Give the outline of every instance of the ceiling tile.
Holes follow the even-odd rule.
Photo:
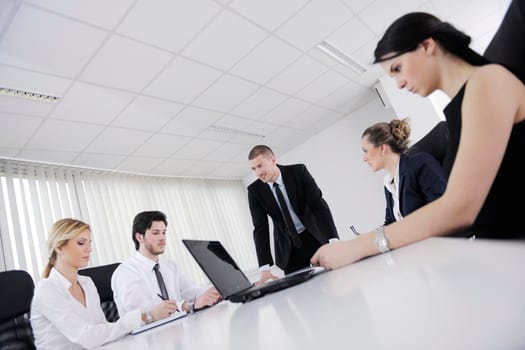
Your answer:
[[[329,68],[308,56],[303,56],[281,73],[270,81],[267,85],[275,89],[292,95],[328,70]]]
[[[219,71],[183,58],[177,57],[144,91],[145,94],[185,103],[189,103],[213,83],[222,73]]]
[[[85,153],[85,152],[78,155],[78,156],[73,163],[77,165],[87,167],[94,168],[111,169],[115,169],[125,158],[125,156],[121,155],[96,154],[92,153]]]
[[[119,154],[126,155],[132,153],[150,137],[151,133],[119,128],[111,127],[105,129],[89,146],[86,150],[86,152],[108,154]]]
[[[267,113],[285,100],[287,96],[266,88],[261,88],[251,96],[245,100],[232,111],[232,113],[248,118],[253,119],[258,119],[263,115]]]
[[[225,143],[204,157],[204,160],[217,161],[228,161],[230,160],[239,154],[246,152],[246,147],[245,145],[229,143]]]
[[[338,1],[313,0],[291,19],[276,31],[277,35],[294,44],[302,50],[307,51],[319,43],[333,31],[345,23],[352,14],[343,4]]]
[[[223,143],[209,140],[194,139],[176,152],[173,156],[177,158],[194,160],[201,159],[205,156],[213,151],[219,147]]]
[[[216,169],[214,169],[210,176],[220,178],[226,178],[241,179],[245,177],[249,172],[248,162],[243,163],[223,163]]]
[[[23,67],[43,72],[52,73],[69,77],[74,77],[88,61],[105,38],[106,32],[47,12],[22,5],[7,29],[0,43],[0,62],[16,66]],[[29,23],[39,23],[31,27]]]
[[[42,118],[10,115],[11,114],[0,113],[0,123],[3,127],[0,128],[0,147],[11,148],[22,148],[36,130],[43,120]]]
[[[181,176],[184,170],[196,162],[192,160],[178,159],[169,159],[163,161],[152,170],[155,174],[170,176]]]
[[[348,56],[352,57],[353,52],[354,52],[360,48],[365,44],[372,42],[376,43],[378,39],[376,35],[369,29],[358,19],[354,18],[326,38],[325,40],[339,49]]]
[[[0,65],[0,86],[5,87],[18,89],[33,92],[61,97],[72,82],[70,79],[64,79],[44,74],[32,72],[17,68]]]
[[[126,108],[111,125],[147,131],[158,131],[168,123],[184,106],[176,103],[143,96],[139,96]]]
[[[350,81],[346,78],[345,78],[340,74],[332,71],[328,71],[303,89],[297,93],[297,96],[306,100],[314,102],[325,97],[344,85]]]
[[[284,150],[290,150],[304,142],[314,134],[308,132],[292,128],[284,127],[279,128],[265,139],[265,144],[269,145],[275,152],[277,149],[281,148]],[[276,154],[283,153],[281,152],[277,152]]]
[[[354,13],[358,13],[359,12],[372,3],[377,0],[343,0],[346,4]]]
[[[89,124],[66,121],[50,119],[47,119],[42,125],[26,146],[27,148],[34,149],[50,150],[69,151],[76,152],[81,151],[99,134],[103,127]]]
[[[213,129],[205,129],[207,130],[203,130],[199,135],[199,138],[211,140],[224,142],[228,141],[232,138],[232,134],[230,133],[221,132],[221,131]]]
[[[193,102],[195,105],[225,112],[229,111],[244,99],[252,94],[258,87],[258,86],[230,75],[224,75],[218,80],[200,96]]]
[[[133,98],[133,94],[116,90],[83,83],[76,83],[67,93],[59,103],[52,113],[53,118],[80,121],[103,124],[108,124],[116,117]]]
[[[0,157],[7,157],[11,158],[15,157],[19,150],[18,148],[1,148],[0,146]]]
[[[5,112],[9,112],[19,114],[39,116],[45,116],[49,114],[49,113],[55,105],[54,103],[29,100],[23,98],[10,96],[0,95],[0,111]]]
[[[173,154],[183,146],[192,140],[190,137],[161,134],[156,134],[148,140],[134,152],[134,156],[155,157],[162,157],[166,158]]]
[[[362,47],[356,51],[352,53],[352,57],[363,64],[369,69],[373,65],[374,59],[374,53],[377,43],[378,39],[369,42]]]
[[[209,64],[224,70],[228,69],[245,55],[261,41],[266,37],[266,33],[262,30],[240,17],[228,11],[224,11],[219,15],[182,51],[184,55]]]
[[[111,29],[115,26],[125,13],[134,0],[113,0],[109,2],[105,0],[73,1],[53,0],[25,0],[26,3],[31,3],[40,7],[43,7],[62,14],[103,27],[107,29]]]
[[[74,160],[78,153],[73,152],[57,151],[32,150],[31,150],[22,150],[17,156],[17,158],[27,160],[45,162],[66,164],[70,163]]]
[[[272,110],[272,111],[260,118],[261,121],[264,121],[279,124],[284,124],[291,119],[312,105],[301,100],[293,98],[289,98],[289,99]]]
[[[318,101],[317,104],[328,108],[342,112],[340,108],[345,105],[348,101],[353,99],[361,95],[368,93],[369,89],[364,88],[352,82],[349,82],[344,86],[334,92],[328,96]]]
[[[221,162],[207,161],[202,160],[195,163],[183,171],[181,175],[185,175],[195,177],[209,177],[212,172],[222,164]]]
[[[163,132],[168,132],[179,135],[194,136],[198,135],[210,125],[221,118],[223,114],[198,108],[188,107],[181,112],[170,122],[163,128]]]
[[[249,125],[253,123],[253,120],[245,118],[238,117],[230,115],[225,115],[218,121],[214,123],[214,125],[237,130],[243,130],[249,127]]]
[[[383,35],[387,27],[395,20],[402,15],[417,10],[426,0],[405,0],[401,2],[387,1],[378,1],[374,2],[360,13],[359,16],[367,25],[370,30],[380,37]]]
[[[211,1],[205,0],[194,0],[190,1],[180,0],[158,0],[154,1],[146,0],[138,2],[126,17],[119,27],[118,32],[172,51],[177,52],[181,50],[204,26],[211,18],[217,14],[221,7]]]
[[[137,92],[143,89],[153,78],[168,62],[174,56],[166,52],[128,39],[113,35],[87,66],[81,76],[82,80],[96,83],[112,87],[120,88]],[[141,69],[137,69],[140,65]]]
[[[150,172],[152,168],[154,168],[163,162],[163,159],[159,158],[147,157],[137,157],[133,156],[127,158],[120,164],[117,167],[118,170],[140,173],[146,174]]]
[[[239,75],[247,79],[263,84],[273,77],[298,58],[302,53],[298,50],[278,39],[273,37],[269,37],[258,46],[237,64],[232,68],[232,73]]]
[[[289,0],[285,1],[275,0],[267,0],[263,1],[257,0],[238,0],[231,3],[230,7],[241,13],[258,24],[271,31],[275,29],[300,9],[308,1],[304,0]]]
[[[311,125],[318,120],[324,117],[324,116],[330,112],[328,110],[316,106],[312,106],[306,110],[298,115],[287,123],[286,125],[297,129],[306,130],[311,130]]]

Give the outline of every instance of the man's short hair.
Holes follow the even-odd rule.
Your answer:
[[[249,153],[248,158],[248,160],[252,160],[260,155],[269,156],[274,156],[274,154],[271,148],[265,145],[257,145],[253,147]]]
[[[132,234],[132,238],[135,245],[136,250],[140,249],[139,248],[139,243],[135,236],[135,233],[138,233],[144,236],[146,231],[151,228],[153,221],[162,221],[166,226],[168,225],[166,215],[159,211],[145,211],[136,215],[133,221]]]

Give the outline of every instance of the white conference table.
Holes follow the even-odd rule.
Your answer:
[[[129,336],[100,348],[109,350],[160,349],[227,349],[231,350],[242,349],[418,349],[525,349],[525,242],[474,240],[447,238],[433,238],[381,255],[369,258],[344,268],[321,274],[304,283],[244,304],[237,304],[224,301],[213,307],[135,336]]]

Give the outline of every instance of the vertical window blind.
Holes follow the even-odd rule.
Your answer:
[[[252,235],[252,229],[245,188],[241,180],[198,179],[145,176],[0,159],[0,235],[4,269],[22,269],[28,271],[35,280],[39,279],[48,258],[46,243],[49,228],[56,220],[67,217],[79,219],[89,224],[92,232],[93,248],[90,262],[91,266],[123,261],[135,253],[132,237],[132,220],[138,212],[146,210],[160,210],[167,215],[168,222],[166,251],[163,255],[178,263],[188,276],[201,283],[208,281],[180,240],[184,238],[221,240],[244,271],[253,272],[258,269]]]

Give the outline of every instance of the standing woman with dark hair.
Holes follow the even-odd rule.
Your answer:
[[[363,132],[362,139],[363,158],[374,172],[381,170],[386,170],[384,182],[384,189],[386,200],[385,225],[395,222],[422,206],[436,199],[442,195],[446,187],[446,181],[441,167],[435,158],[426,153],[419,153],[412,155],[403,154],[407,149],[411,130],[408,119],[395,119],[388,123],[384,122],[377,123],[369,127]]]
[[[146,317],[137,310],[124,315],[115,323],[107,322],[101,308],[99,296],[95,285],[89,277],[78,275],[77,270],[88,265],[91,249],[91,235],[89,226],[81,221],[73,219],[63,219],[54,223],[49,233],[48,240],[49,261],[43,274],[44,279],[39,282],[35,290],[31,308],[31,322],[35,337],[36,349],[47,349],[52,350],[93,348],[120,337],[139,327]]]
[[[365,257],[397,248],[434,236],[449,234],[470,228],[477,238],[525,239],[525,229],[522,222],[523,200],[525,193],[521,168],[525,146],[525,85],[503,66],[492,64],[469,48],[470,38],[449,24],[429,14],[418,12],[402,16],[389,27],[375,49],[375,58],[389,75],[395,78],[398,86],[425,97],[437,90],[443,90],[452,100],[444,110],[450,131],[449,151],[453,156],[445,171],[450,171],[446,191],[441,197],[408,215],[402,220],[380,228],[349,241],[335,243],[321,247],[312,258],[312,263],[334,268],[350,264]]]

